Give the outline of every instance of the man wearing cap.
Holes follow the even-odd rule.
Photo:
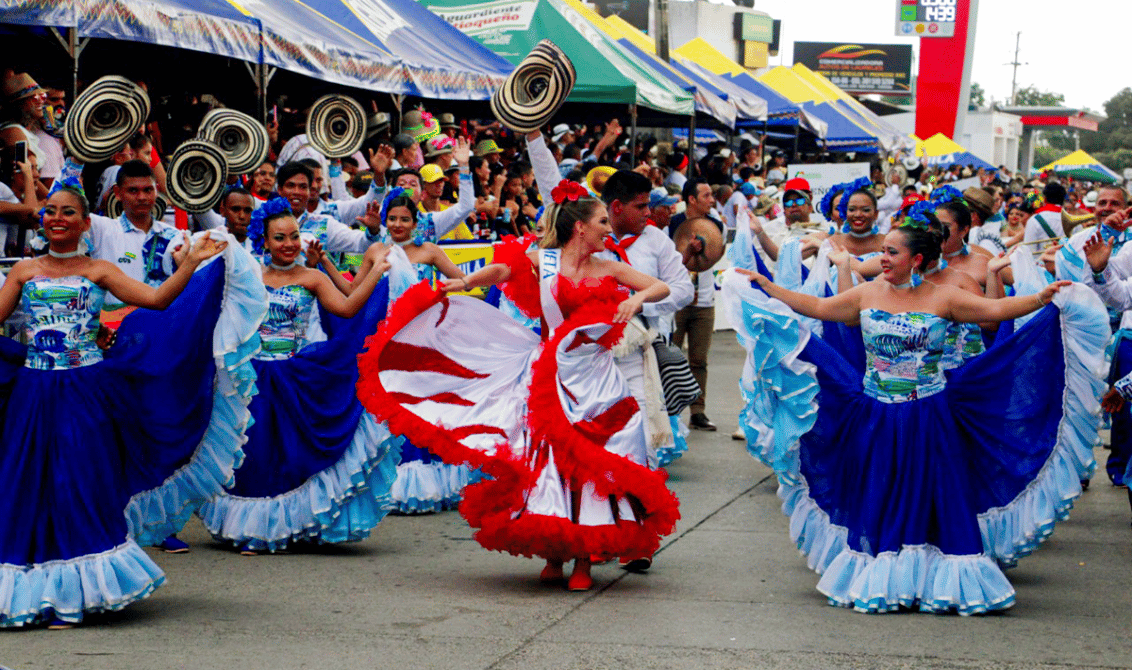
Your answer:
[[[674,206],[679,202],[679,196],[670,195],[664,187],[656,187],[649,192],[649,203],[650,215],[648,219],[648,224],[657,228],[662,231],[667,231],[670,224]]]
[[[551,140],[562,148],[575,142],[575,134],[569,125],[564,123],[560,123],[553,128],[552,133]]]
[[[995,210],[995,197],[984,188],[973,186],[966,189],[963,193],[963,197],[968,205],[972,215],[972,223],[968,238],[968,244],[985,249],[995,255],[1007,251],[1001,240],[1001,222],[992,220]]]
[[[31,76],[21,72],[5,80],[3,84],[3,104],[4,114],[3,123],[0,127],[0,142],[10,147],[21,141],[26,142],[28,153],[36,155],[41,180],[48,186],[61,175],[64,162],[61,142],[46,130],[45,110],[48,92],[39,86]]]
[[[444,172],[438,164],[429,163],[423,166],[419,174],[421,183],[418,207],[422,214],[430,213],[434,216],[439,213],[449,209],[450,205],[441,201],[441,197],[444,191],[445,181]],[[468,228],[465,222],[461,221],[454,229],[439,238],[443,240],[470,240],[475,238]]]

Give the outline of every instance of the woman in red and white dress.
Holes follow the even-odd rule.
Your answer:
[[[485,548],[547,559],[542,581],[561,582],[564,562],[576,561],[567,586],[573,591],[591,588],[590,568],[592,557],[631,559],[651,556],[679,518],[677,498],[666,488],[664,472],[649,470],[642,415],[609,351],[643,303],[660,300],[668,294],[667,285],[624,264],[595,258],[610,231],[606,208],[578,185],[564,181],[554,191],[554,202],[544,215],[546,233],[536,251],[520,240],[496,246],[495,263],[467,277],[447,280],[436,290],[422,284],[410,289],[397,303],[360,360],[359,395],[364,405],[402,434],[451,463],[468,463],[490,477],[467,488],[460,510]],[[542,321],[542,338],[482,301],[447,293],[496,284],[521,311]],[[468,332],[477,332],[476,346],[469,346]]]

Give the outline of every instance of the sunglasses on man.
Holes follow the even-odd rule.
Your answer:
[[[808,204],[808,201],[802,197],[797,198],[785,200],[783,202],[784,207],[798,207],[803,206]]]

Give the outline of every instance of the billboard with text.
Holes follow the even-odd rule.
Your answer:
[[[823,42],[794,42],[794,60],[821,74],[847,93],[856,94],[876,94],[896,96],[911,96],[912,45],[908,45]]]

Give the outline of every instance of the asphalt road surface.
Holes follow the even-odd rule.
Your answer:
[[[738,379],[743,354],[731,333],[717,333],[711,357],[708,412],[721,429],[716,433],[693,432],[689,454],[669,467],[671,485],[680,498],[683,518],[676,533],[666,539],[649,575],[630,575],[611,565],[594,567],[595,589],[582,595],[539,584],[540,563],[480,549],[457,512],[386,519],[364,543],[247,558],[215,545],[195,520],[180,537],[193,544],[190,554],[170,556],[149,549],[167,573],[167,584],[148,599],[69,631],[0,631],[0,665],[16,670],[48,668],[92,670],[259,669],[448,668],[529,670],[575,668],[1132,668],[1132,533],[1126,490],[1113,488],[1101,473],[1050,541],[1008,574],[1017,591],[1017,605],[1007,612],[972,618],[911,613],[868,615],[829,606],[815,588],[818,577],[808,569],[789,538],[771,473],[730,438],[739,408]]]

